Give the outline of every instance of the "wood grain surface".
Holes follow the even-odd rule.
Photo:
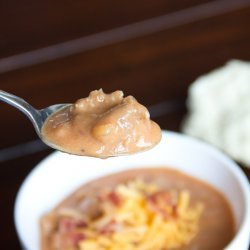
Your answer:
[[[146,0],[130,1],[99,0],[73,1],[66,0],[54,1],[18,1],[0,1],[0,88],[22,97],[38,109],[57,103],[72,102],[79,98],[84,97],[93,89],[103,88],[106,93],[120,88],[127,95],[132,95],[152,110],[152,115],[163,129],[180,131],[180,125],[186,113],[185,103],[189,86],[198,77],[223,64],[232,59],[250,60],[250,0],[223,0],[211,1],[207,0],[157,1]],[[27,118],[17,110],[6,104],[0,103],[1,124],[0,161],[0,172],[2,224],[0,236],[1,249],[20,249],[13,222],[13,211],[15,196],[24,178],[43,157],[52,151],[41,144],[36,147],[30,146],[38,138]],[[250,171],[243,167],[246,174],[250,177]],[[5,156],[1,162],[1,154]]]

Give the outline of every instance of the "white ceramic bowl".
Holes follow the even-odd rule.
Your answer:
[[[16,199],[14,215],[16,228],[21,242],[25,249],[32,250],[39,250],[39,218],[46,212],[50,210],[63,199],[83,183],[101,176],[132,168],[166,166],[173,167],[213,185],[223,193],[231,204],[236,222],[237,229],[237,233],[232,241],[226,248],[226,250],[247,250],[249,245],[250,235],[250,187],[247,179],[241,170],[233,161],[217,150],[210,146],[199,141],[177,133],[163,132],[163,137],[161,143],[153,149],[149,151],[135,155],[112,158],[105,160],[87,157],[72,156],[64,153],[56,152],[46,158],[31,172],[22,185]]]

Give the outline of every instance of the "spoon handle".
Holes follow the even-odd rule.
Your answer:
[[[2,90],[0,90],[0,100],[18,109],[26,115],[30,120],[34,126],[37,133],[40,137],[40,132],[42,125],[42,123],[40,117],[41,116],[40,112],[33,107],[28,103],[26,101],[19,97],[9,93]]]

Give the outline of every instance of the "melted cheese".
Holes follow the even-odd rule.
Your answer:
[[[176,249],[189,243],[192,238],[197,234],[199,228],[198,224],[200,216],[202,212],[202,204],[197,204],[191,207],[190,200],[190,194],[186,189],[179,192],[172,190],[168,192],[160,189],[157,185],[138,180],[134,180],[124,184],[118,185],[114,191],[112,191],[112,197],[107,193],[100,204],[103,212],[101,216],[96,219],[89,222],[87,227],[83,229],[85,237],[79,244],[80,250],[116,250],[120,249],[133,250],[149,250],[172,249]]]

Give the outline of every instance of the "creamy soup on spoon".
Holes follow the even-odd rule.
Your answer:
[[[80,99],[73,104],[65,108],[50,116],[46,121],[42,129],[42,133],[47,142],[52,145],[56,145],[61,150],[73,154],[90,156],[102,158],[106,158],[112,156],[131,154],[147,150],[155,146],[161,139],[161,129],[156,123],[150,120],[150,116],[148,110],[142,105],[132,96],[123,97],[123,91],[116,91],[106,95],[102,90],[96,90],[91,92],[88,97]]]

